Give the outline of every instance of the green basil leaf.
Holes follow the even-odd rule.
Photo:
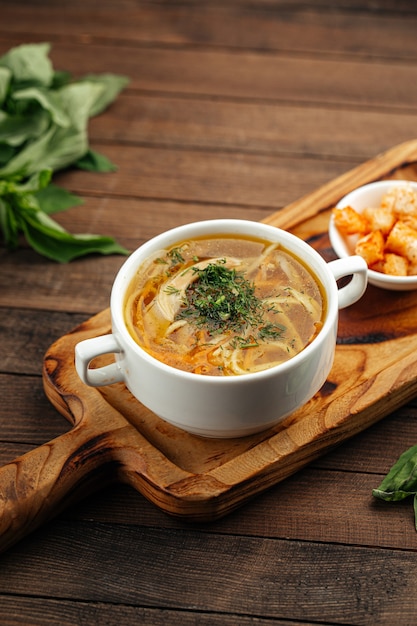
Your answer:
[[[48,185],[51,179],[52,173],[52,169],[47,169],[36,172],[22,182],[13,178],[0,180],[0,196],[15,194],[24,196],[24,194],[34,192],[44,188]]]
[[[44,169],[34,173],[22,183],[15,183],[15,193],[21,194],[25,194],[28,192],[35,192],[43,189],[47,187],[51,181],[52,175],[52,169]]]
[[[46,131],[50,124],[50,117],[48,113],[42,110],[40,110],[29,115],[10,115],[4,112],[0,111],[0,143],[4,143],[14,147],[19,146],[30,140],[39,136]]]
[[[13,99],[17,101],[35,101],[46,111],[48,111],[53,122],[59,126],[66,128],[71,124],[70,120],[61,101],[60,94],[58,92],[41,87],[30,87],[28,88],[14,91],[13,95]]]
[[[46,187],[38,191],[34,194],[39,204],[40,209],[48,215],[66,210],[73,207],[84,204],[84,200],[78,196],[62,188],[51,183]]]
[[[0,59],[0,66],[9,69],[13,75],[13,79],[14,83],[20,83],[37,84],[47,86],[51,84],[53,77],[53,71],[52,64],[49,58],[50,43],[42,43],[40,44],[24,44],[11,49],[4,55]]]
[[[53,80],[52,78],[51,88],[55,89],[63,86],[69,83],[71,79],[71,74],[67,71],[65,71],[55,70],[53,74]]]
[[[87,140],[87,135],[85,131],[75,131],[71,128],[63,129],[53,125],[48,131],[34,141],[30,142],[11,159],[0,170],[0,177],[8,177],[19,173],[23,173],[28,176],[40,169],[50,169],[57,170],[62,169],[70,165],[88,149]]]
[[[105,156],[91,149],[89,149],[86,154],[75,162],[74,166],[84,170],[96,172],[107,172],[114,171],[118,168]]]
[[[388,501],[398,501],[413,495],[417,494],[417,445],[410,448],[401,455],[397,461],[392,467],[378,488],[373,490],[373,495],[378,498]]]
[[[0,167],[8,162],[16,153],[16,149],[12,147],[9,145],[2,143],[0,143]]]
[[[95,116],[104,111],[116,98],[123,89],[127,86],[130,81],[127,77],[108,73],[98,75],[90,74],[85,76],[80,79],[80,82],[99,85],[102,88],[98,95],[94,104],[91,108],[89,113],[90,117]]]
[[[78,257],[93,253],[108,254],[128,254],[127,250],[118,244],[112,238],[98,235],[82,234],[73,235],[64,230],[63,228],[41,211],[36,212],[29,212],[25,215],[25,219],[22,228],[27,240],[36,251],[48,258],[62,263],[66,263]]]
[[[58,91],[61,100],[65,102],[65,107],[67,114],[70,118],[73,126],[78,129],[86,129],[90,117],[98,102],[104,97],[105,83],[95,82],[81,80],[76,82],[66,85]]]
[[[19,221],[17,216],[8,202],[0,197],[0,228],[3,234],[4,243],[6,244],[7,248],[12,250],[16,248],[18,243],[19,225]]]
[[[42,135],[22,148],[7,164],[0,169],[0,177],[10,176],[23,171],[27,176],[40,169],[50,168],[54,170],[62,169],[71,165],[85,154],[89,148],[88,143],[87,126],[90,110],[103,87],[97,84],[86,83],[70,84],[62,89],[60,96],[65,99],[65,108],[71,124],[65,128],[52,123],[49,129]]]
[[[8,247],[17,247],[19,234],[24,233],[30,245],[41,254],[62,262],[93,252],[105,254],[128,254],[126,250],[109,237],[88,234],[72,235],[49,217],[53,213],[81,204],[81,198],[51,184],[51,172],[72,166],[77,166],[90,171],[113,172],[115,165],[104,156],[90,149],[87,132],[89,119],[103,111],[116,97],[129,81],[126,77],[111,74],[91,75],[72,82],[70,73],[55,71],[49,58],[50,43],[24,45],[13,48],[0,59],[0,228]]]
[[[3,105],[4,102],[8,93],[10,82],[12,77],[12,73],[9,68],[4,67],[0,67],[0,105]]]
[[[27,192],[20,194],[14,194],[9,196],[9,200],[11,205],[19,216],[19,223],[22,224],[27,214],[31,212],[33,213],[40,212],[40,208],[37,200],[35,194]]]

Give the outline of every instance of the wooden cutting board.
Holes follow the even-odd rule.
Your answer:
[[[45,392],[52,403],[73,425],[69,432],[35,449],[0,469],[0,550],[4,550],[74,501],[112,481],[128,483],[168,514],[195,521],[210,521],[226,515],[249,499],[292,474],[333,447],[368,427],[417,395],[417,292],[388,292],[370,286],[361,301],[340,313],[339,334],[334,365],[324,386],[307,404],[278,426],[261,434],[233,440],[204,439],[184,432],[164,422],[136,401],[122,383],[99,389],[88,388],[79,379],[74,368],[74,346],[79,340],[110,332],[109,310],[103,311],[54,343],[45,354],[43,375]],[[417,140],[399,145],[354,169],[269,217],[265,222],[290,230],[310,243],[328,260],[334,258],[327,235],[329,212],[342,196],[362,184],[386,178],[417,180]]]

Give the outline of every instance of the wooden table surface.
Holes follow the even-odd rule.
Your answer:
[[[352,168],[399,143],[417,137],[417,9],[414,1],[312,0],[286,2],[278,0],[193,2],[77,0],[71,2],[2,0],[0,4],[0,54],[21,43],[50,41],[54,66],[76,75],[111,72],[129,76],[130,84],[107,111],[89,123],[91,145],[119,165],[116,173],[97,174],[72,170],[56,175],[55,182],[84,197],[86,203],[56,217],[69,231],[109,233],[130,250],[169,227],[204,218],[230,217],[260,220]],[[417,539],[411,502],[392,505],[376,501],[371,493],[402,451],[417,442],[417,401],[413,401],[221,520],[199,525],[173,519],[128,486],[114,485],[68,508],[0,556],[0,624],[154,624],[203,625],[330,624],[415,624],[417,620]],[[108,305],[111,286],[123,256],[89,257],[63,265],[49,261],[24,246],[12,253],[0,248],[0,466],[67,431],[70,426],[45,397],[41,378],[43,355],[52,342]]]

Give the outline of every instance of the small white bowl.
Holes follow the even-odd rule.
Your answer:
[[[362,186],[354,190],[342,198],[335,207],[342,208],[346,206],[350,206],[360,213],[367,207],[378,207],[384,194],[394,187],[409,185],[417,192],[417,182],[401,180],[387,180],[372,183]],[[368,269],[368,282],[373,285],[381,288],[398,291],[403,290],[412,290],[417,289],[417,276],[395,276],[381,273],[374,270]],[[333,216],[331,216],[329,223],[329,236],[331,245],[336,253],[341,259],[355,254],[354,249],[358,237],[354,235],[348,236],[343,236],[336,227]]]

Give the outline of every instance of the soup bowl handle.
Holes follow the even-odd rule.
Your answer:
[[[117,363],[114,363],[96,368],[90,368],[91,361],[95,358],[106,354],[119,353],[123,352],[114,335],[110,334],[102,336],[96,337],[82,341],[75,346],[75,364],[77,372],[83,382],[88,385],[94,387],[98,387],[125,381],[123,372]]]
[[[351,305],[361,298],[365,291],[367,286],[367,274],[368,268],[364,259],[358,255],[343,258],[332,261],[328,263],[328,267],[332,273],[336,281],[342,278],[352,276],[350,282],[338,289],[338,308],[342,309]]]

